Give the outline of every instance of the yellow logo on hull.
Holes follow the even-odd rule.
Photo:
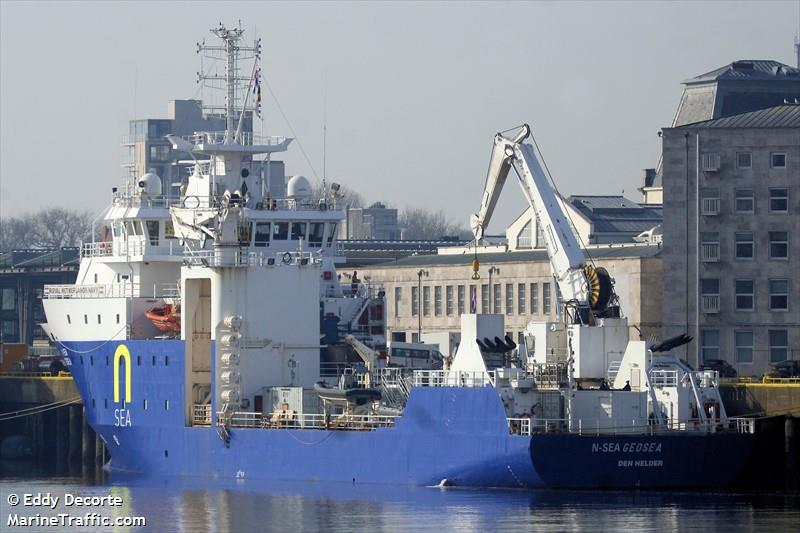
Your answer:
[[[128,348],[124,345],[120,343],[115,352],[113,364],[113,371],[114,387],[113,391],[114,399],[115,404],[120,402],[119,378],[120,368],[120,360],[124,361],[125,371],[125,396],[124,401],[127,403],[131,402],[131,371],[132,371],[130,354]]]

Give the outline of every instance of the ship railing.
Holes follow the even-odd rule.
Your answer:
[[[156,195],[152,196],[145,194],[132,193],[129,191],[117,191],[112,194],[112,202],[115,207],[156,208],[167,208],[178,203],[178,198],[162,195]]]
[[[274,146],[282,144],[288,139],[283,136],[269,136],[255,135],[251,132],[241,132],[239,135],[239,144],[245,146],[250,146],[254,145],[261,146]],[[195,132],[194,134],[181,136],[181,138],[195,144],[223,144],[230,135],[227,131],[211,131],[209,132]]]
[[[186,250],[183,255],[186,263],[190,265],[217,267],[246,267],[255,266],[302,265],[315,264],[322,262],[318,252],[302,252],[298,251],[274,252],[251,251],[240,249],[223,249],[212,250]]]
[[[650,381],[653,386],[666,387],[676,387],[678,383],[678,372],[675,370],[652,370],[651,372]]]
[[[211,417],[212,409],[210,404],[193,404],[193,426],[211,426]]]
[[[120,257],[135,256],[142,256],[148,254],[173,256],[178,257],[182,256],[184,251],[183,247],[178,244],[176,239],[166,239],[159,244],[154,244],[144,238],[131,238],[124,240],[107,241],[83,243],[81,247],[81,257],[103,257],[116,256]]]
[[[508,425],[510,434],[514,435],[531,436],[531,418],[507,418]]]
[[[239,428],[287,429],[316,429],[365,431],[394,426],[397,416],[383,415],[365,415],[343,414],[337,415],[314,413],[300,413],[290,410],[269,413],[247,412],[236,412],[226,415],[222,412],[218,413],[218,420],[223,421],[226,416],[230,423],[230,427]]]
[[[446,370],[414,370],[413,386],[418,387],[479,387],[494,386],[495,380],[494,372]]]
[[[43,292],[43,298],[52,299],[76,299],[109,298],[179,298],[179,289],[177,283],[165,283],[149,285],[143,285],[139,283],[113,283],[111,284],[100,284],[78,285],[71,284],[45,285]]]
[[[636,434],[651,435],[680,432],[696,432],[705,433],[728,432],[750,434],[755,433],[755,420],[750,418],[729,418],[725,420],[709,419],[668,420],[663,424],[650,423],[641,420],[632,420],[628,423],[624,421],[611,419],[555,418],[549,418],[531,417],[530,422],[530,430],[532,434],[549,433],[572,433],[582,435],[625,435]]]

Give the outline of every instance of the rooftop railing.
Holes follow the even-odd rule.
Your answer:
[[[289,410],[269,413],[247,412],[238,412],[231,413],[217,412],[217,424],[222,425],[226,423],[233,428],[290,429],[336,430],[355,431],[370,431],[394,426],[397,416],[381,415],[354,415],[350,414],[328,415],[317,413],[300,413]],[[205,410],[196,410],[197,420],[205,420]],[[195,405],[196,409],[202,406]]]
[[[465,371],[451,370],[415,370],[413,377],[413,386],[424,387],[479,387],[494,386],[495,380],[494,372]]]
[[[254,145],[263,146],[276,146],[285,143],[287,138],[283,136],[267,136],[255,135],[250,132],[241,132],[239,135],[239,144],[245,146],[250,146]],[[187,135],[180,137],[194,144],[223,144],[229,135],[226,131],[214,131],[210,132],[197,132],[191,135]]]
[[[188,265],[218,267],[227,266],[243,267],[256,266],[300,265],[308,265],[320,263],[321,259],[317,252],[271,252],[251,251],[244,249],[223,249],[194,251],[187,249],[185,255],[185,261]]]

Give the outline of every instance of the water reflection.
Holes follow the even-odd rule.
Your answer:
[[[800,525],[800,501],[797,496],[683,492],[616,492],[473,490],[349,484],[268,482],[249,480],[174,479],[113,474],[108,476],[100,474],[46,478],[39,472],[10,471],[0,465],[2,493],[49,491],[59,495],[69,491],[82,496],[111,494],[123,498],[124,507],[106,510],[109,516],[146,516],[149,531],[208,531],[231,532],[266,531],[316,531],[335,532],[452,531],[465,532],[510,531],[629,530],[634,531],[705,529],[792,530]],[[2,501],[3,522],[9,511],[7,503]]]

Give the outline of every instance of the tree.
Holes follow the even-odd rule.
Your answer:
[[[446,236],[456,236],[464,240],[470,240],[472,236],[469,230],[461,225],[450,221],[443,209],[433,210],[416,207],[405,207],[399,215],[399,223],[403,229],[404,240],[438,240]]]
[[[29,213],[14,217],[6,217],[0,220],[0,250],[6,250],[28,248],[58,248],[66,246],[77,246],[83,241],[89,240],[91,236],[92,215],[87,211],[72,211],[62,208],[45,208],[36,213]]]
[[[366,203],[363,197],[360,193],[346,185],[339,184],[339,189],[337,192],[337,206],[353,208],[363,207]],[[322,183],[318,181],[312,188],[312,198],[329,198],[331,192],[330,187],[332,182],[327,183],[327,190],[323,190]]]

